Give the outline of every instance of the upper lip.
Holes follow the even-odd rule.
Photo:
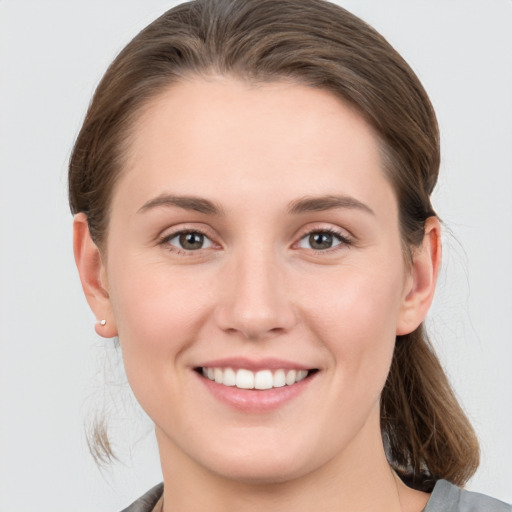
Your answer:
[[[206,368],[211,367],[239,369],[245,369],[253,371],[257,371],[266,369],[273,370],[281,369],[286,370],[310,370],[315,369],[310,366],[282,359],[273,358],[252,359],[241,357],[230,358],[226,358],[211,360],[204,362],[197,366],[200,368]]]

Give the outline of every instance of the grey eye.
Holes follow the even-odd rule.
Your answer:
[[[208,237],[203,234],[199,232],[189,231],[178,233],[167,241],[168,244],[183,250],[190,251],[194,251],[206,248],[212,246],[212,243]]]
[[[307,249],[311,249],[319,251],[326,250],[341,244],[343,242],[342,237],[333,233],[326,231],[318,231],[310,233],[302,238],[299,243],[299,247]]]
[[[179,235],[179,242],[182,248],[188,250],[195,250],[199,249],[203,247],[204,239],[204,235],[197,233],[183,233]]]
[[[333,235],[329,233],[314,233],[309,235],[309,243],[312,248],[318,250],[327,249],[332,247],[334,239]]]

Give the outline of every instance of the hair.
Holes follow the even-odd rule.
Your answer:
[[[423,240],[426,219],[435,215],[429,198],[437,180],[440,161],[439,134],[434,110],[425,91],[413,71],[387,41],[370,26],[342,8],[323,0],[197,0],[178,5],[164,14],[139,33],[119,54],[111,64],[97,88],[72,152],[69,165],[69,197],[71,212],[85,212],[93,241],[103,250],[108,226],[110,205],[116,182],[122,172],[132,133],[143,108],[172,84],[195,77],[226,76],[252,83],[287,81],[326,90],[356,108],[372,126],[380,141],[384,171],[393,187],[398,201],[401,236],[408,253]],[[422,325],[412,333],[397,337],[391,369],[381,397],[381,428],[390,464],[410,486],[428,491],[440,477],[462,486],[473,474],[479,463],[479,447],[474,431],[456,399]],[[95,433],[93,450],[103,460],[113,455],[104,429]]]

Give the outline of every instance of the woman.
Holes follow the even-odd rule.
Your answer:
[[[127,510],[338,510],[365,511],[511,510],[507,505],[460,489],[478,466],[478,443],[426,338],[422,324],[432,300],[441,257],[440,225],[430,202],[439,167],[439,142],[435,116],[425,91],[406,63],[375,30],[337,6],[318,0],[242,0],[198,1],[175,7],[146,28],[117,57],[99,85],[72,154],[69,172],[70,204],[74,214],[74,252],[86,297],[97,318],[96,331],[103,337],[119,336],[127,377],[138,401],[154,422],[165,481]]]

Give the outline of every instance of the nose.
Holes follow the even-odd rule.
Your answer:
[[[231,334],[237,334],[249,340],[259,340],[268,339],[289,331],[297,322],[297,315],[290,297],[290,292],[285,285],[284,270],[275,257],[270,254],[261,253],[242,256],[234,259],[224,270],[222,278],[222,299],[216,306],[215,319],[218,327]]]

